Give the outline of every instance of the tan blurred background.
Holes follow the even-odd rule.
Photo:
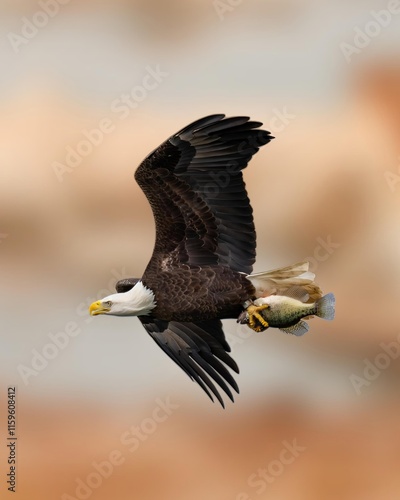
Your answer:
[[[0,260],[1,498],[7,498],[6,387],[17,386],[18,442],[17,499],[247,500],[252,499],[293,500],[393,500],[400,497],[399,349],[400,249],[400,5],[397,1],[227,0],[113,1],[1,1],[0,25]],[[150,150],[187,123],[209,113],[244,114],[261,121],[277,138],[258,153],[245,173],[258,231],[258,272],[309,258],[322,288],[337,295],[337,318],[332,324],[314,318],[309,334],[299,339],[272,330],[258,336],[228,320],[225,329],[241,371],[238,381],[242,393],[224,410],[212,402],[156,347],[135,318],[87,317],[89,302],[111,292],[114,281],[126,276],[140,276],[150,256],[155,236],[150,207],[133,179],[134,169]],[[96,146],[82,143],[90,135]],[[130,98],[132,109],[121,102]]]

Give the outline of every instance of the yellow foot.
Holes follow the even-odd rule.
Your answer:
[[[263,318],[260,312],[268,308],[268,304],[266,304],[259,306],[252,304],[246,309],[248,316],[248,326],[256,332],[260,332],[268,328],[269,326],[268,322]]]

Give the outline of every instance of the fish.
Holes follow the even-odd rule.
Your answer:
[[[257,331],[264,331],[269,327],[278,328],[284,332],[292,334],[296,336],[303,336],[309,329],[309,325],[302,319],[317,316],[326,320],[333,320],[335,315],[335,297],[333,293],[329,293],[312,303],[305,303],[306,297],[302,297],[294,298],[293,296],[279,295],[272,295],[256,299],[252,304],[257,307],[268,306],[259,312],[263,319],[267,322],[268,326],[263,326],[260,322],[257,326]],[[248,315],[245,310],[239,317],[236,322],[244,324],[248,323]]]

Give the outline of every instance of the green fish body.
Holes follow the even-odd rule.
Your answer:
[[[278,328],[284,331],[298,336],[302,335],[308,331],[308,325],[301,319],[310,316],[317,316],[329,320],[334,319],[335,309],[335,296],[331,293],[326,295],[314,303],[308,304],[294,298],[280,295],[273,295],[266,297],[260,298],[254,301],[254,305],[259,306],[264,305],[268,305],[267,309],[262,310],[261,314],[270,327]]]

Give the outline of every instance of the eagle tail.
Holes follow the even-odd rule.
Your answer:
[[[265,272],[252,274],[246,276],[251,282],[256,290],[256,298],[263,297],[275,294],[291,296],[294,289],[298,297],[300,289],[303,293],[308,296],[306,302],[314,303],[322,297],[322,292],[318,285],[314,282],[315,274],[309,271],[309,262],[305,261],[293,265]]]

